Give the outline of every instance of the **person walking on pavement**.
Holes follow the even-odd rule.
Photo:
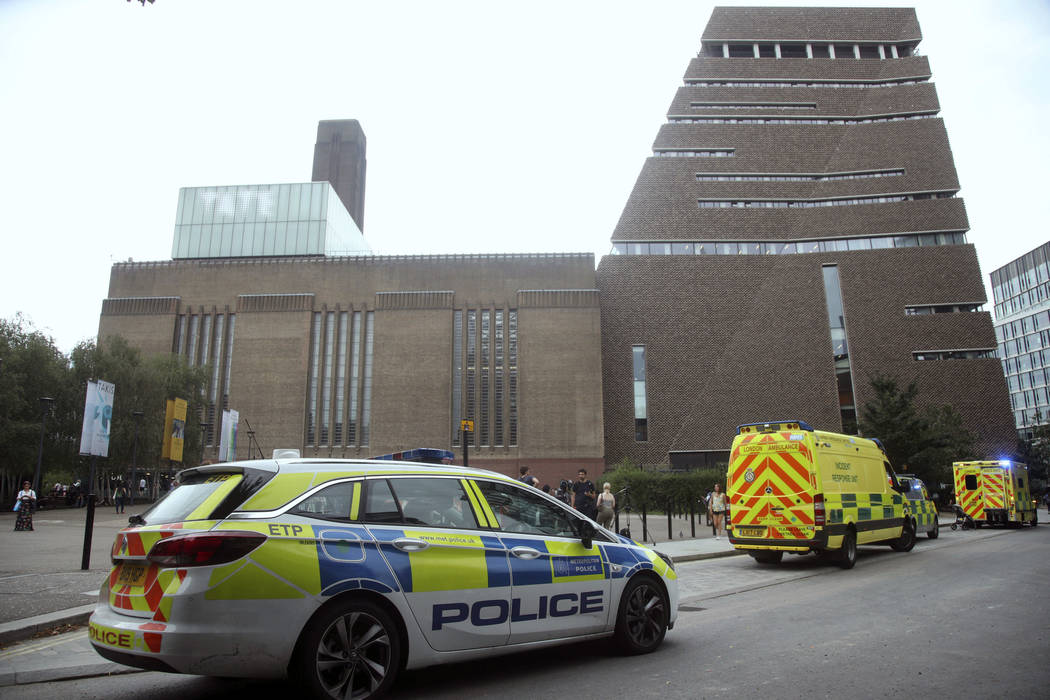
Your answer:
[[[597,502],[597,522],[605,528],[611,528],[614,517],[614,511],[616,503],[615,497],[611,492],[611,485],[608,481],[603,484],[603,491],[598,495]]]
[[[120,514],[124,513],[126,494],[126,490],[122,484],[118,484],[114,492],[114,501],[116,514]]]
[[[716,483],[710,497],[710,508],[714,518],[715,540],[719,539],[724,532],[724,518],[726,507],[726,503],[725,494],[721,491],[720,484]]]
[[[16,521],[14,531],[34,531],[32,515],[37,502],[37,496],[29,481],[24,481],[22,490],[17,494],[14,508],[17,512]]]

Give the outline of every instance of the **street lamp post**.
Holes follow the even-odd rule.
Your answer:
[[[203,422],[199,422],[200,429],[201,451],[201,456],[200,460],[201,464],[203,464],[205,452],[206,434],[207,427],[209,426],[209,423]]]
[[[134,506],[134,494],[138,494],[137,475],[137,448],[139,429],[141,421],[144,415],[144,411],[133,411],[132,415],[135,421],[133,448],[132,469],[131,483],[129,490],[132,494],[132,506]]]
[[[41,428],[38,456],[38,460],[34,476],[33,488],[37,493],[39,499],[40,493],[40,483],[42,463],[42,455],[46,425],[46,419],[54,399],[50,397],[40,397],[42,413]]]

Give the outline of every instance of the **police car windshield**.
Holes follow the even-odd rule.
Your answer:
[[[207,513],[195,513],[203,503],[228,481],[208,475],[198,475],[179,485],[143,515],[144,524],[160,524],[180,522],[193,519],[206,519],[213,509],[209,508]]]

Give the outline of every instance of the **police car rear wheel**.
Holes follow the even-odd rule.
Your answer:
[[[615,640],[620,649],[625,653],[633,655],[649,653],[659,647],[666,633],[669,616],[667,596],[659,584],[647,576],[637,576],[628,582],[621,598],[615,634]]]
[[[357,699],[378,698],[387,692],[393,683],[400,666],[401,644],[396,625],[391,617],[383,608],[368,600],[347,600],[323,610],[308,624],[296,663],[297,675],[319,700],[350,698]]]
[[[916,540],[914,523],[910,520],[906,520],[902,528],[902,532],[899,538],[891,543],[891,547],[894,551],[901,552],[908,552],[913,548]]]
[[[843,569],[852,569],[856,563],[857,553],[856,534],[851,530],[844,535],[838,560],[839,567]]]

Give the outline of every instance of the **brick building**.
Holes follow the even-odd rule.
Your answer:
[[[899,8],[790,8],[716,7],[703,34],[700,53],[690,63],[612,237],[615,255],[602,258],[597,273],[602,302],[604,418],[607,463],[698,465],[723,460],[737,423],[799,417],[822,429],[851,431],[877,372],[918,383],[922,404],[953,404],[978,437],[982,454],[1013,448],[1012,422],[990,314],[982,310],[985,299],[975,248],[965,240],[968,223],[928,61],[916,52],[921,34],[914,10]]]

